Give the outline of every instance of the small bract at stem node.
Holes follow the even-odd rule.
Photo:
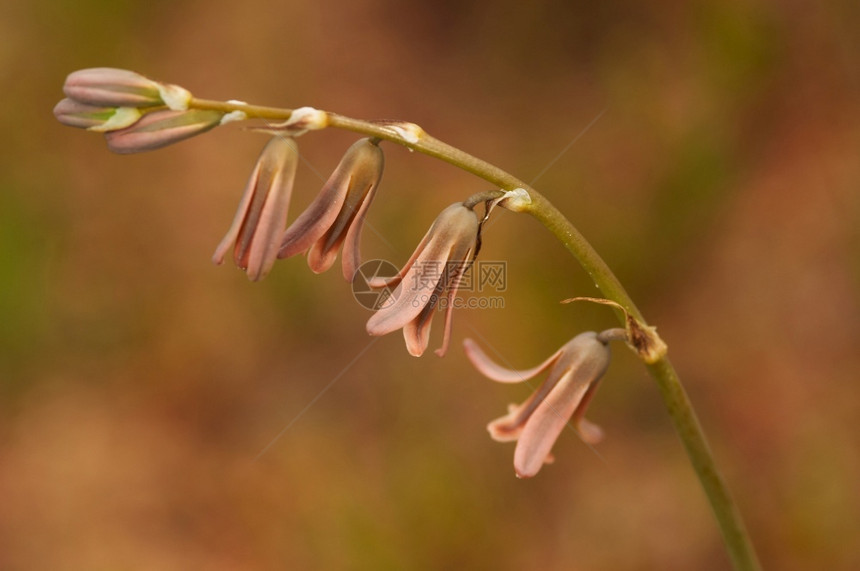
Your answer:
[[[608,299],[588,297],[576,297],[564,300],[560,303],[566,304],[577,301],[586,301],[611,306],[623,312],[626,324],[623,337],[612,335],[618,339],[623,339],[640,357],[647,364],[654,364],[667,354],[668,348],[664,341],[658,335],[655,327],[643,323],[630,314],[621,304]]]

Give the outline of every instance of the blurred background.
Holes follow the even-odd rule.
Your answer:
[[[601,252],[666,341],[767,569],[860,568],[859,352],[860,6],[855,1],[576,3],[555,0],[430,2],[299,0],[276,1],[0,0],[0,80],[4,86],[0,162],[0,569],[30,569],[704,569],[729,568],[716,525],[650,377],[627,349],[619,346],[589,415],[608,435],[593,451],[568,430],[555,445],[556,463],[526,482],[513,477],[513,445],[491,442],[484,426],[531,393],[527,386],[493,384],[473,370],[459,349],[463,337],[479,338],[518,369],[535,365],[580,331],[615,326],[610,309],[590,304],[558,305],[563,298],[597,293],[565,250],[532,219],[502,212],[485,233],[482,259],[508,263],[504,308],[457,311],[452,348],[447,357],[408,357],[399,332],[373,341],[363,330],[369,312],[357,304],[336,269],[315,277],[300,257],[280,262],[264,282],[252,283],[232,266],[213,267],[209,256],[226,230],[264,138],[233,125],[159,151],[131,156],[111,155],[100,136],[60,126],[51,115],[67,73],[86,66],[119,66],[186,87],[199,96],[292,107],[308,105],[362,118],[404,119],[531,182],[558,205]],[[364,257],[404,262],[439,211],[488,185],[439,162],[386,144],[386,172],[363,242]],[[308,203],[355,136],[337,131],[305,135],[291,218]],[[441,321],[437,316],[431,349],[438,346]]]

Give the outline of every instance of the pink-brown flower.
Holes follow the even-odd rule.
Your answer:
[[[278,257],[283,259],[307,250],[307,262],[313,272],[320,273],[330,268],[336,258],[339,247],[343,244],[342,263],[343,277],[351,282],[360,263],[360,236],[364,220],[382,176],[384,161],[382,150],[368,138],[360,140],[351,146],[316,198],[284,233]]]
[[[256,282],[268,274],[276,259],[285,223],[299,156],[297,146],[291,138],[276,136],[266,145],[259,158],[249,181],[231,227],[215,251],[212,261],[220,266],[229,250],[233,247],[233,258],[236,265],[247,272],[248,278]]]
[[[422,355],[428,344],[432,317],[443,295],[446,302],[446,312],[442,346],[435,352],[441,356],[446,352],[450,336],[452,310],[461,278],[472,262],[479,230],[479,221],[474,211],[460,203],[455,203],[442,211],[407,262],[396,277],[371,282],[370,286],[396,287],[392,295],[392,302],[375,313],[367,323],[366,330],[371,335],[383,335],[402,328],[408,352],[414,356]]]
[[[514,458],[514,467],[518,477],[525,478],[535,476],[543,464],[552,462],[551,449],[564,428],[570,421],[586,443],[594,444],[601,440],[603,435],[600,428],[584,419],[584,413],[610,360],[610,351],[607,343],[595,332],[585,332],[576,336],[542,364],[534,368],[521,371],[507,369],[496,364],[470,339],[463,340],[466,355],[479,371],[492,380],[507,383],[524,382],[549,368],[549,375],[542,385],[521,405],[510,405],[508,414],[489,423],[487,427],[492,438],[497,441],[517,441]]]

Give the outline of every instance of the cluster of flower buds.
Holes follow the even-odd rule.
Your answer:
[[[66,79],[63,89],[66,97],[54,107],[55,117],[63,124],[105,134],[109,149],[118,153],[133,153],[157,149],[202,133],[223,123],[229,114],[219,111],[187,108],[192,98],[190,92],[180,86],[158,82],[131,71],[111,68],[90,68],[73,72]]]

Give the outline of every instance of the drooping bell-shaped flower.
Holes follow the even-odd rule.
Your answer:
[[[479,221],[475,212],[461,203],[455,203],[442,211],[398,275],[392,278],[373,281],[370,286],[396,287],[392,295],[392,302],[376,312],[367,323],[366,330],[371,335],[383,335],[402,328],[408,352],[414,356],[421,356],[428,346],[431,321],[435,311],[444,296],[446,313],[442,345],[436,352],[440,356],[446,352],[451,332],[451,317],[458,288],[463,275],[473,261],[479,229]]]
[[[312,271],[320,273],[329,269],[335,260],[339,247],[343,244],[342,267],[344,279],[351,281],[360,263],[360,234],[366,214],[375,194],[382,176],[384,161],[382,150],[370,139],[364,138],[351,146],[316,198],[284,233],[278,258],[286,258],[307,250],[307,262]]]
[[[296,143],[289,137],[276,136],[264,148],[256,164],[230,228],[213,255],[213,262],[220,265],[232,247],[234,263],[246,272],[250,280],[257,281],[265,277],[275,262],[286,222],[288,208],[299,157]]]
[[[541,386],[521,405],[510,405],[508,414],[489,423],[488,430],[493,439],[499,441],[517,441],[514,458],[514,467],[518,477],[525,478],[535,476],[544,463],[552,462],[551,450],[560,433],[570,422],[586,443],[594,444],[601,440],[603,435],[601,429],[584,418],[585,411],[610,360],[610,351],[606,339],[594,332],[585,332],[576,336],[543,363],[534,368],[520,371],[507,369],[496,364],[470,339],[463,340],[466,355],[477,369],[487,377],[498,382],[515,383],[526,381],[549,369],[548,376]]]

